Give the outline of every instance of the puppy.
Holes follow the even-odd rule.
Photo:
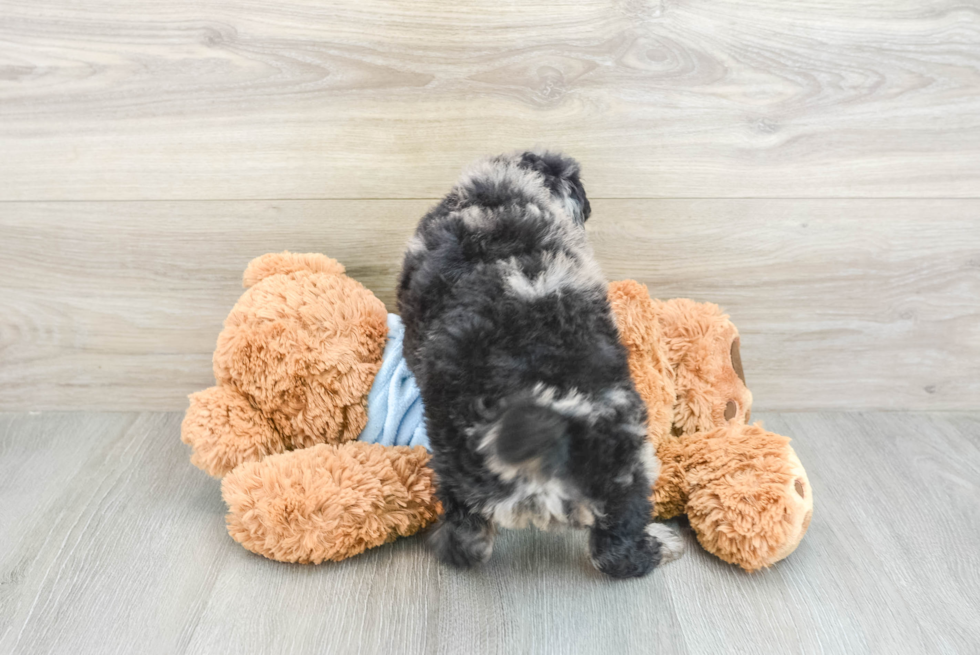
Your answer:
[[[429,540],[442,561],[464,568],[488,560],[497,526],[517,529],[532,524],[542,529],[562,524],[590,527],[591,560],[598,570],[619,578],[642,576],[680,553],[680,539],[664,525],[652,523],[651,491],[659,466],[646,435],[647,410],[636,392],[607,298],[606,283],[588,245],[584,225],[591,211],[575,160],[547,152],[528,152],[484,159],[469,167],[448,195],[422,219],[408,247],[397,293],[398,307],[405,327],[404,356],[420,387],[444,515]]]

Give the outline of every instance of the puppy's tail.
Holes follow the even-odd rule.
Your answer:
[[[551,408],[531,403],[520,403],[507,408],[491,433],[491,441],[487,445],[492,453],[491,462],[501,469],[497,472],[507,477],[513,477],[518,474],[532,478],[548,478],[560,475],[566,470],[570,455],[569,432],[569,420]]]

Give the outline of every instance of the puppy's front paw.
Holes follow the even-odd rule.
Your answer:
[[[653,523],[639,534],[625,535],[610,531],[593,530],[590,539],[591,558],[594,566],[602,572],[616,578],[643,577],[661,563],[668,562],[678,558],[683,553],[684,543],[681,537],[666,525]]]
[[[467,568],[484,563],[490,558],[492,552],[494,535],[492,527],[488,524],[453,523],[443,519],[432,532],[428,540],[430,546],[441,561],[446,564],[459,568]]]
[[[659,548],[661,555],[661,563],[667,563],[680,558],[683,554],[685,547],[685,543],[683,537],[674,529],[663,523],[651,523],[646,530],[647,535],[659,544]]]

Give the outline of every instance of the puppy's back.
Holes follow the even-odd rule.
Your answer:
[[[523,448],[537,453],[528,457],[550,468],[562,454],[558,445],[548,451],[548,438],[560,445],[553,420],[533,407],[515,408],[514,403],[537,388],[548,388],[551,395],[580,398],[631,385],[625,349],[621,346],[606,296],[606,283],[589,246],[583,225],[591,213],[575,161],[548,153],[525,153],[483,159],[467,169],[447,196],[422,219],[408,247],[398,291],[398,304],[406,329],[404,345],[406,359],[420,385],[430,424],[430,438],[437,454],[443,442],[454,439],[469,450],[482,452],[477,436],[463,434],[488,418],[475,409],[480,405],[511,406],[511,442],[501,443],[501,461],[517,458]],[[458,458],[454,466],[481,475],[482,456]],[[524,429],[517,426],[517,416],[528,424]],[[549,404],[535,401],[538,409]]]
[[[482,159],[469,167],[446,197],[423,217],[407,248],[397,292],[397,305],[406,326],[405,353],[411,367],[417,360],[417,330],[425,330],[427,325],[448,308],[468,307],[474,313],[480,303],[533,303],[559,293],[579,292],[604,302],[605,281],[592,255],[583,227],[591,212],[580,178],[578,165],[570,159],[548,152],[514,154]]]

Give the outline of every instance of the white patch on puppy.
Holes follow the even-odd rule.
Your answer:
[[[520,269],[514,259],[501,264],[506,268],[506,281],[511,291],[516,295],[527,300],[539,298],[563,291],[594,291],[600,293],[605,293],[606,284],[598,264],[590,257],[584,260],[562,253],[550,254],[544,257],[546,269],[531,280]]]
[[[685,543],[683,537],[676,531],[664,523],[655,523],[650,524],[646,530],[647,534],[653,537],[660,543],[661,551],[661,563],[667,563],[680,558],[685,550]]]

